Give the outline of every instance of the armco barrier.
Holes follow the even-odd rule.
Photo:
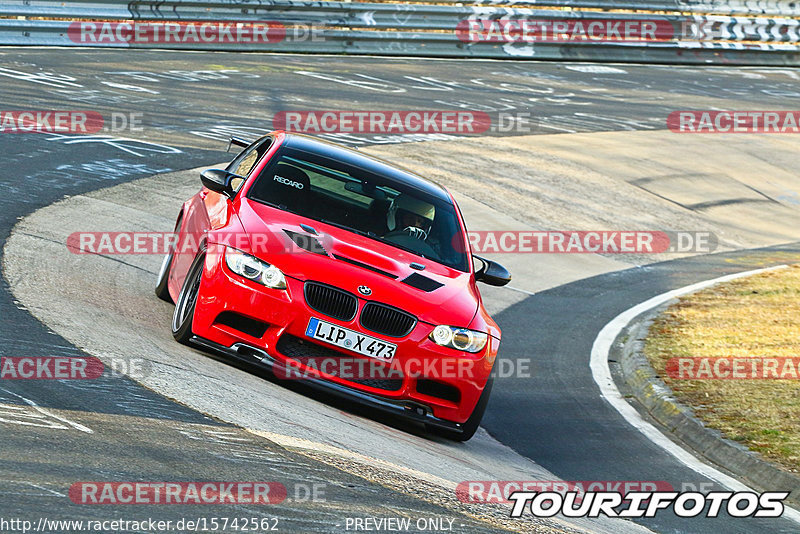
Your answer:
[[[473,0],[465,3],[496,6],[503,5],[511,5],[520,7],[543,6],[558,8],[588,10],[670,12],[761,16],[800,16],[800,4],[792,0],[658,0],[651,1],[643,0],[483,0]],[[432,3],[443,4],[451,2],[456,3],[462,0],[413,0],[417,3]]]
[[[332,2],[281,0],[231,1],[213,0],[184,0],[116,2],[112,0],[2,0],[0,7],[0,45],[86,46],[280,52],[364,54],[442,57],[533,59],[708,64],[800,65],[800,3],[762,0],[658,0],[653,2],[580,0],[480,0],[462,3],[451,0],[416,0],[412,3]],[[219,23],[268,23],[283,30],[282,36],[257,42],[150,40],[114,38],[90,39],[76,30],[81,23],[109,21],[113,27],[137,28],[175,22]],[[587,26],[598,19],[610,25],[650,23],[659,30],[648,40],[576,39],[475,41],[462,30],[481,24],[507,24],[522,20],[534,20],[546,25],[567,24],[571,28]]]

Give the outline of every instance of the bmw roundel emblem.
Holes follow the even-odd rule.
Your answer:
[[[372,294],[372,289],[365,285],[362,285],[358,287],[358,291],[363,295],[368,296]]]

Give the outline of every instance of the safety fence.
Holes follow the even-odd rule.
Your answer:
[[[407,56],[534,59],[707,64],[800,65],[800,2],[757,0],[657,0],[653,1],[543,0],[474,0],[466,3],[449,0],[414,0],[406,3],[273,0],[148,0],[127,2],[108,0],[0,0],[0,45],[81,46],[209,50],[361,54]]]

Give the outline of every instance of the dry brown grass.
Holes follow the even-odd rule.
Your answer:
[[[664,370],[667,359],[674,357],[800,357],[800,263],[786,269],[778,270],[716,286],[683,298],[660,316],[652,326],[645,348],[645,353],[653,367],[671,388],[678,400],[694,409],[695,413],[707,426],[720,430],[727,438],[740,442],[789,471],[800,471],[800,380],[681,380],[668,378]]]

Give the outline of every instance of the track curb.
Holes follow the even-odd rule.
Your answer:
[[[671,390],[656,373],[643,353],[644,344],[654,319],[671,304],[678,301],[674,300],[650,310],[636,318],[624,329],[619,340],[613,347],[627,394],[632,395],[667,434],[698,455],[761,491],[791,490],[791,495],[784,501],[795,506],[800,505],[800,477],[784,471],[742,445],[723,437],[721,432],[707,427],[694,414],[692,409],[676,400]]]

